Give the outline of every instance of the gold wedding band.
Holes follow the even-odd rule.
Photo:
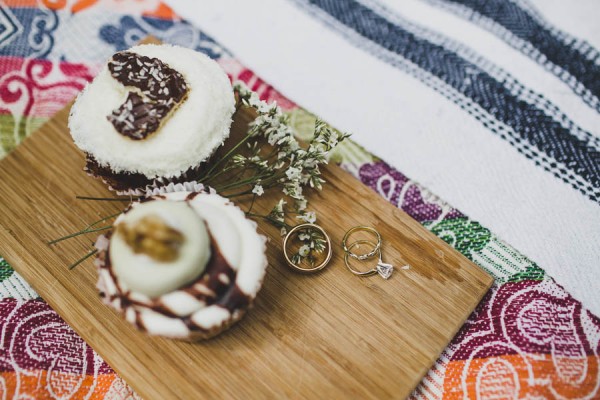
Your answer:
[[[361,244],[369,244],[373,246],[377,246],[372,241],[368,240],[358,240],[348,246],[348,250],[345,254],[344,259],[345,264],[348,270],[349,270],[354,274],[360,276],[369,276],[374,274],[378,272],[376,267],[368,271],[358,271],[352,268],[350,265],[348,257],[352,255],[351,250],[355,247]],[[375,254],[379,253],[381,249],[377,249]]]
[[[313,273],[322,270],[328,264],[331,259],[332,255],[332,249],[330,237],[327,234],[323,228],[318,225],[309,223],[305,223],[297,225],[290,230],[285,237],[283,241],[283,250],[284,256],[288,265],[293,269],[299,272],[304,273]],[[327,254],[323,262],[315,267],[311,268],[303,268],[293,262],[288,254],[287,245],[290,238],[294,233],[303,229],[314,229],[320,232],[324,237],[327,243]]]
[[[344,251],[346,255],[361,261],[368,259],[376,255],[380,251],[381,247],[381,236],[378,231],[371,227],[365,226],[355,226],[346,232],[343,238],[342,242],[342,246]],[[374,234],[377,239],[377,244],[367,240],[363,240],[357,241],[348,246],[347,242],[350,237],[353,233],[359,231],[365,231]],[[369,243],[374,246],[373,250],[368,253],[362,255],[358,255],[352,252],[351,249],[360,243]]]

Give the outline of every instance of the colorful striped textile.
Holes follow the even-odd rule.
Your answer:
[[[0,0],[0,156],[5,154],[71,100],[113,52],[127,48],[148,34],[201,51],[216,59],[232,78],[244,80],[266,100],[278,101],[301,137],[309,134],[316,117],[296,103],[300,103],[354,134],[357,142],[345,143],[334,159],[365,184],[403,210],[495,277],[495,285],[413,394],[414,399],[461,398],[599,398],[600,377],[600,320],[547,274],[546,264],[533,262],[496,235],[495,225],[475,218],[480,212],[453,191],[461,191],[483,203],[500,189],[522,196],[524,213],[545,212],[550,205],[537,203],[530,187],[514,188],[514,176],[535,171],[527,180],[536,179],[548,196],[569,193],[568,199],[557,199],[553,207],[574,198],[571,208],[585,203],[579,214],[587,227],[573,239],[581,242],[579,249],[599,249],[590,243],[597,232],[587,208],[598,207],[597,133],[589,116],[597,115],[597,79],[589,79],[590,60],[599,65],[592,46],[576,40],[548,22],[526,2],[406,0],[427,10],[431,9],[459,24],[487,32],[485,38],[518,55],[514,66],[497,65],[496,60],[447,36],[420,24],[436,24],[436,17],[411,23],[389,4],[361,1],[264,1],[264,10],[235,1],[238,11],[222,11],[228,0],[204,9],[205,22],[199,22],[196,13],[185,13],[196,25],[181,20],[168,6],[153,0]],[[134,392],[35,292],[6,262],[0,261],[0,398],[138,398]],[[318,98],[332,94],[318,74],[310,78],[297,72],[313,62],[328,72],[356,74],[340,84],[358,92],[366,85],[381,97],[366,97],[371,104],[366,108],[359,97],[348,98],[356,104],[332,103],[332,109],[350,110],[365,121],[343,120]],[[285,49],[255,50],[264,59],[256,64],[256,70],[264,70],[277,88],[286,89],[287,98],[237,60],[230,51],[253,64],[255,59],[214,26],[223,25],[235,36],[252,36],[245,26],[259,26],[255,31],[270,31]],[[473,170],[456,163],[489,159],[491,165],[504,156],[476,148],[487,140],[487,147],[509,154],[517,172],[499,176],[481,185],[482,175],[473,174],[470,187],[459,179]],[[286,34],[286,23],[263,24],[271,3],[312,24],[291,39]],[[330,58],[321,58],[329,40],[337,42],[343,55],[357,57],[358,62],[345,61],[347,71],[340,72]],[[315,58],[282,66],[276,62],[298,53],[297,41],[308,40]],[[565,254],[565,265],[578,266],[593,281],[590,260]],[[523,77],[514,73],[524,64],[548,73]],[[566,214],[559,209],[544,217],[564,224]],[[548,80],[562,86],[551,94],[539,91]],[[382,139],[374,128],[389,124],[395,130]],[[474,130],[458,143],[447,137],[463,130]],[[550,246],[563,247],[562,236],[545,236]],[[429,153],[419,147],[432,139],[439,152]],[[421,167],[447,181],[445,186],[420,171]],[[487,205],[508,208],[508,196]],[[204,27],[230,47],[226,49],[203,31]],[[291,83],[304,85],[308,96],[292,90]],[[434,193],[464,206],[460,212]],[[398,89],[411,95],[404,99],[388,95]],[[382,74],[364,77],[370,67],[381,69]],[[563,50],[574,52],[567,59],[554,56]],[[456,153],[441,164],[436,159],[449,153]],[[502,231],[509,244],[521,242]],[[393,150],[396,142],[406,147],[406,152]],[[509,221],[521,213],[501,214]],[[460,148],[470,149],[473,154],[465,157]],[[578,286],[577,299],[588,289]],[[322,40],[310,43],[316,31]],[[200,2],[188,2],[195,7],[206,7]],[[398,74],[395,80],[387,81],[388,74]],[[364,150],[371,149],[386,162]],[[252,46],[271,47],[272,42]],[[381,150],[384,142],[391,152]],[[415,167],[403,168],[415,160]]]

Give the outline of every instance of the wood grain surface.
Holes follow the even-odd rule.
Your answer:
[[[278,229],[260,221],[258,230],[269,237],[268,251],[269,267],[263,287],[252,310],[232,329],[211,340],[193,344],[148,336],[136,330],[101,302],[95,287],[96,273],[90,259],[71,271],[66,267],[89,250],[96,236],[79,237],[51,247],[46,244],[49,240],[80,230],[89,223],[124,208],[124,203],[75,200],[76,195],[107,197],[113,196],[99,181],[88,177],[82,170],[85,158],[72,143],[66,124],[69,111],[65,108],[0,163],[0,175],[5,189],[0,200],[0,253],[71,326],[141,395],[146,399],[253,398],[405,398],[416,386],[492,284],[491,277],[407,215],[334,164],[322,169],[326,183],[322,192],[309,192],[309,205],[319,214],[319,222],[332,237],[334,254],[330,266],[316,275],[303,275],[292,272],[283,260]],[[352,275],[344,266],[340,243],[345,231],[356,225],[372,225],[382,234],[384,260],[397,266],[409,264],[410,270],[397,270],[387,282],[377,276],[362,278]],[[277,195],[272,193],[256,203],[254,211],[268,211]],[[238,116],[233,130],[242,130],[247,116]]]

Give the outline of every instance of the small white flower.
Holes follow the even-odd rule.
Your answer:
[[[299,168],[291,167],[289,167],[286,172],[286,176],[291,180],[294,180],[300,177],[301,171]]]
[[[283,209],[285,205],[287,203],[284,199],[280,199],[276,206],[277,211],[283,213]]]
[[[316,160],[313,158],[308,158],[304,160],[303,165],[304,168],[309,169],[315,168],[317,164],[317,160]]]
[[[293,138],[291,138],[288,144],[288,148],[292,151],[296,151],[299,149],[299,145],[297,141]]]
[[[307,257],[310,252],[310,248],[308,245],[304,245],[302,246],[301,246],[298,252],[299,253],[301,257]]]
[[[255,185],[252,191],[252,193],[256,194],[257,196],[261,196],[264,192],[264,190],[262,186],[258,184],[256,185]]]
[[[328,146],[331,148],[336,147],[338,143],[338,139],[337,135],[331,135],[329,139]]]
[[[316,221],[316,213],[314,212],[308,212],[304,214],[299,216],[298,217],[298,218],[308,223],[314,224]]]
[[[310,235],[305,233],[302,233],[298,235],[298,237],[301,241],[305,241],[310,239]]]
[[[307,200],[304,198],[303,198],[296,201],[296,206],[299,212],[300,211],[304,211],[307,207]]]

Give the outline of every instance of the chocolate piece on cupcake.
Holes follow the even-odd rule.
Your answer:
[[[118,217],[111,232],[98,238],[96,246],[99,251],[96,262],[99,275],[98,288],[105,302],[123,314],[128,321],[149,334],[187,340],[205,339],[220,333],[242,317],[251,305],[262,284],[267,264],[265,253],[265,238],[256,232],[256,223],[246,218],[243,212],[226,199],[216,194],[185,192],[176,192],[154,197],[144,203],[134,203],[130,209]]]
[[[69,127],[75,143],[87,155],[86,169],[90,174],[101,178],[114,190],[122,194],[142,194],[148,186],[159,186],[173,182],[185,182],[198,173],[203,164],[228,137],[235,107],[235,99],[229,79],[217,63],[201,53],[181,47],[168,45],[140,45],[123,52],[115,53],[98,75],[80,94],[72,108],[69,120]]]

